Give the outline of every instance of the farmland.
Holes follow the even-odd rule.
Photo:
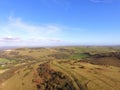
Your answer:
[[[69,47],[65,47],[37,48],[21,48],[15,49],[8,51],[1,51],[0,54],[0,59],[1,67],[7,67],[5,68],[1,68],[0,71],[0,90],[120,90],[120,47],[93,47],[73,46]]]

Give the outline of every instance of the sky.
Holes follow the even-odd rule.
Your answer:
[[[74,45],[120,45],[120,0],[0,0],[0,46],[55,46]]]

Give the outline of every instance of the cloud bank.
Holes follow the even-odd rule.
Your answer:
[[[0,46],[8,46],[6,45],[11,46],[53,46],[64,45],[68,44],[68,41],[61,40],[59,36],[60,35],[62,34],[63,30],[68,29],[58,25],[45,24],[47,25],[36,25],[29,23],[24,22],[21,18],[17,18],[10,16],[9,15],[8,20],[4,25],[0,25]]]

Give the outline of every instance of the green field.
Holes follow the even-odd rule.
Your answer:
[[[9,63],[11,61],[9,60],[4,58],[0,58],[0,63]]]
[[[70,58],[75,60],[78,59],[84,59],[89,57],[90,56],[83,53],[76,53],[78,54],[71,55]]]

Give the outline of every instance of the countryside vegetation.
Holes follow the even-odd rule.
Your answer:
[[[0,90],[120,90],[120,47],[108,47],[104,46],[99,47],[95,46],[68,46],[64,47],[53,47],[25,48],[20,48],[8,50],[1,50],[0,53]]]

